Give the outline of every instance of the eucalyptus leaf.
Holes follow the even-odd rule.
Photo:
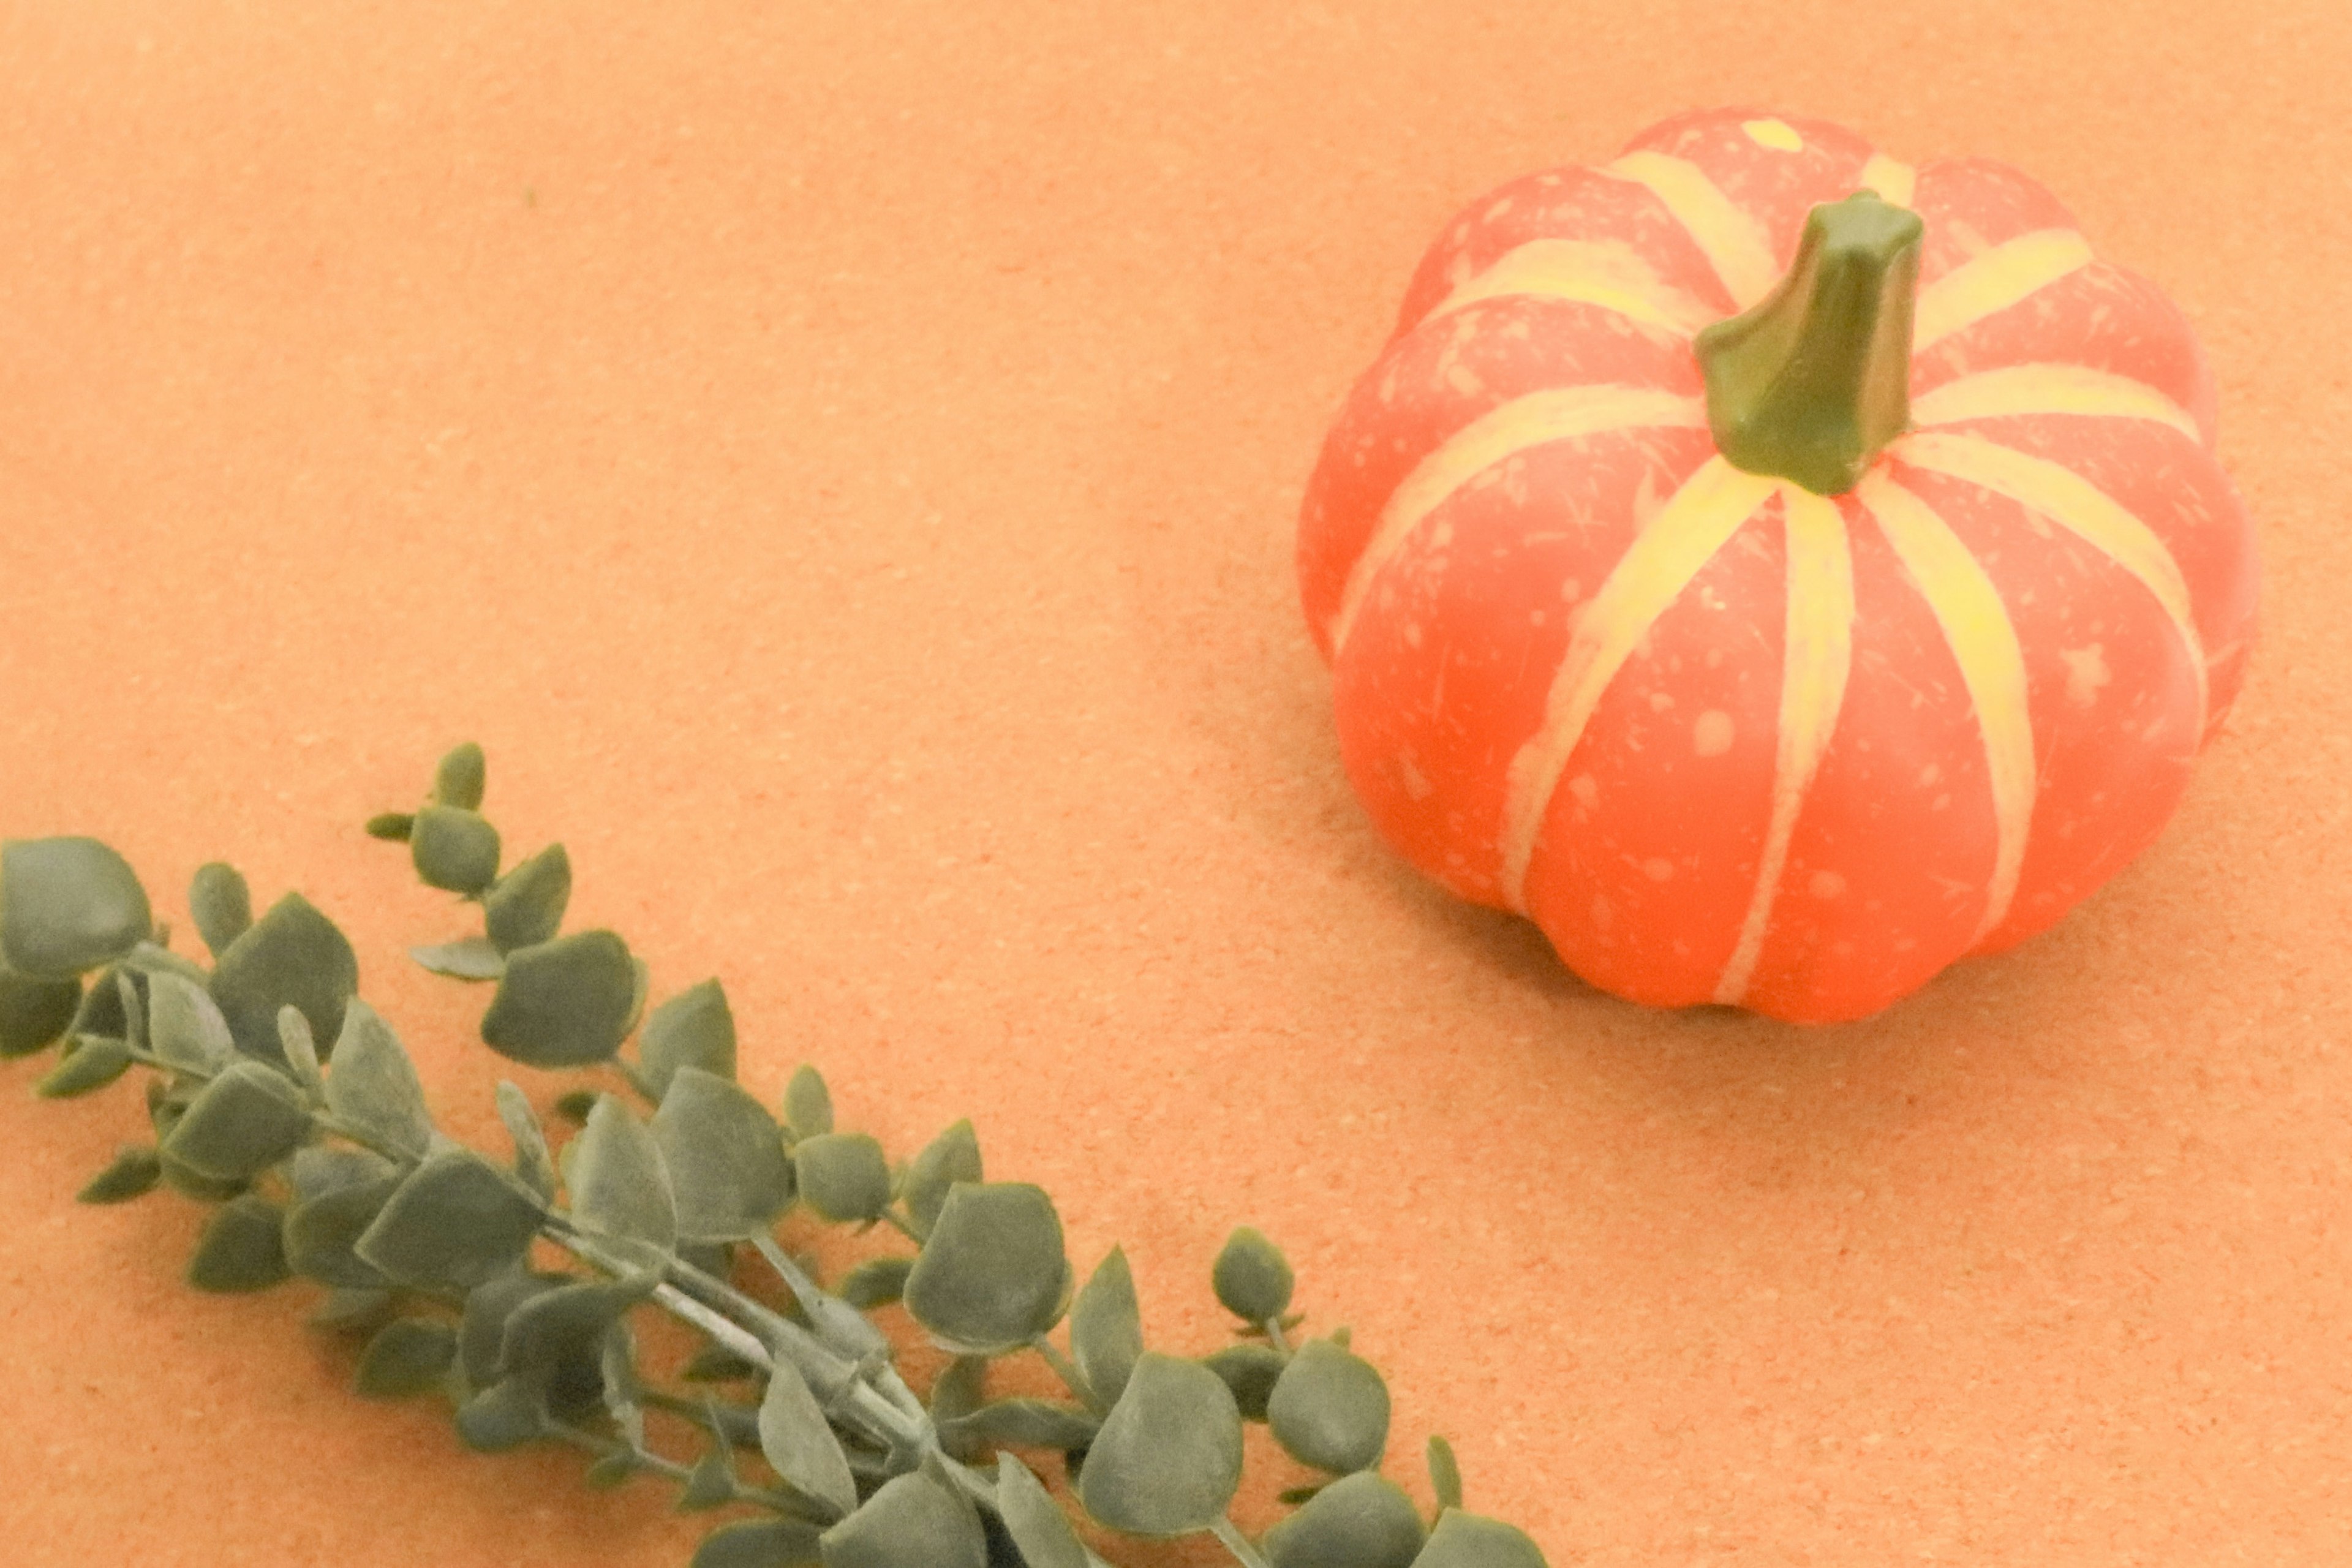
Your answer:
[[[530,1442],[546,1434],[549,1417],[541,1391],[518,1379],[497,1383],[472,1396],[457,1411],[456,1425],[461,1439],[469,1447],[481,1452],[504,1452]]]
[[[961,1120],[946,1129],[918,1154],[908,1172],[903,1190],[904,1201],[918,1234],[928,1235],[936,1224],[950,1188],[958,1182],[977,1183],[983,1181],[982,1160],[975,1131],[970,1120]]]
[[[626,1035],[636,1004],[638,971],[623,940],[610,931],[593,930],[516,950],[507,955],[507,967],[480,1027],[484,1041],[502,1056],[541,1068],[583,1067],[612,1059]]]
[[[252,1184],[243,1179],[220,1179],[199,1173],[165,1152],[158,1154],[163,1185],[194,1201],[210,1204],[223,1203],[247,1191]]]
[[[677,1241],[677,1215],[670,1181],[658,1142],[615,1096],[604,1094],[591,1111],[584,1127],[571,1146],[568,1172],[572,1220],[585,1230],[644,1244],[667,1255]]]
[[[60,1038],[72,1024],[82,1001],[82,982],[78,978],[40,981],[0,972],[0,1060],[19,1058],[42,1050]]]
[[[376,1332],[362,1354],[355,1380],[357,1392],[367,1397],[386,1398],[402,1397],[432,1391],[441,1384],[456,1356],[457,1336],[446,1323],[412,1317],[394,1319]]]
[[[298,1009],[289,1005],[279,1008],[277,1017],[278,1040],[289,1074],[306,1095],[322,1104],[325,1098],[325,1087],[320,1055],[307,1019]]]
[[[497,878],[501,848],[500,838],[494,826],[474,810],[451,805],[432,805],[415,814],[408,839],[414,868],[425,885],[467,896],[479,895]]]
[[[566,848],[558,843],[522,861],[490,887],[483,900],[487,938],[499,953],[551,941],[559,933],[572,887],[572,871]]]
[[[461,1320],[459,1347],[461,1367],[468,1383],[480,1388],[499,1379],[507,1322],[525,1302],[577,1281],[570,1277],[517,1270],[481,1284],[467,1291]]]
[[[542,1219],[541,1209],[527,1194],[475,1152],[458,1148],[430,1156],[404,1178],[353,1248],[357,1256],[398,1282],[420,1288],[450,1287],[467,1289],[509,1271],[521,1260]]]
[[[713,1443],[686,1479],[676,1506],[678,1512],[704,1511],[734,1501],[738,1486],[730,1447],[722,1435],[714,1435]],[[816,1531],[809,1530],[809,1545],[814,1552]]]
[[[933,1382],[929,1408],[934,1426],[945,1429],[984,1405],[990,1358],[982,1355],[961,1355],[952,1359]]]
[[[268,1289],[289,1278],[280,1239],[282,1217],[278,1206],[256,1195],[245,1194],[231,1198],[215,1212],[201,1234],[187,1270],[188,1284],[198,1289],[216,1293],[240,1293]]]
[[[819,1531],[813,1526],[794,1519],[745,1521],[723,1525],[705,1537],[688,1568],[796,1568],[823,1562]]]
[[[1289,1306],[1296,1282],[1292,1268],[1279,1248],[1254,1227],[1243,1226],[1232,1232],[1213,1265],[1213,1285],[1219,1301],[1235,1315],[1255,1325],[1281,1317]]]
[[[1434,1496],[1441,1510],[1461,1509],[1464,1498],[1463,1482],[1456,1457],[1450,1442],[1441,1435],[1432,1434],[1426,1444],[1426,1462]]]
[[[209,994],[201,986],[176,973],[152,973],[148,980],[147,1026],[152,1051],[170,1066],[207,1075],[226,1068],[237,1055],[226,1018]]]
[[[1424,1542],[1424,1530],[1415,1505],[1400,1486],[1368,1470],[1349,1475],[1319,1489],[1297,1512],[1269,1529],[1259,1544],[1272,1568],[1411,1568]]]
[[[914,1260],[903,1258],[878,1258],[863,1261],[852,1268],[840,1281],[835,1293],[851,1307],[865,1310],[900,1300]]]
[[[73,1038],[89,1034],[129,1040],[134,1036],[123,1000],[122,974],[119,968],[111,968],[101,973],[84,993],[67,1032],[68,1049]]]
[[[737,1072],[737,1032],[730,1007],[719,980],[709,978],[656,1005],[645,1022],[638,1050],[640,1071],[655,1100],[665,1100],[676,1072],[688,1066],[731,1081]]]
[[[391,1315],[394,1299],[391,1291],[381,1289],[357,1289],[334,1288],[308,1319],[310,1326],[325,1331],[342,1332],[372,1331]]]
[[[200,1090],[163,1145],[163,1152],[200,1174],[224,1180],[248,1180],[289,1155],[311,1131],[310,1113],[283,1075],[257,1062],[247,1060],[223,1069]]]
[[[63,837],[0,843],[0,966],[23,979],[65,981],[126,955],[152,928],[152,908],[134,871],[118,852],[92,837]]]
[[[1547,1568],[1546,1559],[1533,1541],[1516,1528],[1502,1521],[1452,1508],[1442,1512],[1423,1550],[1412,1561],[1412,1568]]]
[[[505,973],[506,962],[502,952],[487,937],[465,937],[443,943],[414,946],[409,950],[412,960],[425,970],[450,978],[477,983],[499,980]]]
[[[1267,1418],[1267,1405],[1275,1386],[1287,1364],[1287,1358],[1268,1344],[1246,1342],[1229,1346],[1203,1359],[1203,1364],[1223,1380],[1234,1395],[1244,1420],[1261,1422]]]
[[[329,1110],[383,1150],[404,1159],[422,1159],[431,1147],[434,1126],[414,1064],[391,1026],[365,1002],[355,997],[350,1001],[324,1087]]]
[[[995,1497],[1003,1522],[1028,1568],[1089,1568],[1088,1554],[1061,1507],[1052,1498],[1034,1473],[1016,1457],[1008,1452],[999,1454]]]
[[[1077,1488],[1089,1514],[1114,1529],[1138,1535],[1166,1537],[1203,1530],[1223,1520],[1240,1481],[1243,1464],[1243,1425],[1231,1393],[1220,1378],[1196,1363],[1148,1351],[1137,1360],[1124,1394],[1087,1451]]]
[[[299,894],[289,892],[222,951],[209,986],[241,1052],[270,1063],[283,1061],[277,1024],[278,1008],[291,1004],[303,1014],[316,1040],[334,1040],[341,1032],[346,1006],[357,991],[359,974],[356,955],[341,930]]]
[[[1062,1286],[1067,1270],[1061,1224],[1049,1197],[1034,1184],[959,1184],[953,1187],[908,1278],[904,1303],[919,1322],[950,1348],[996,1354],[1024,1345],[1054,1325],[1060,1312]]]
[[[398,1180],[402,1167],[370,1150],[321,1142],[310,1144],[298,1151],[289,1163],[289,1175],[298,1202],[310,1200],[345,1188]]]
[[[1269,1425],[1281,1447],[1301,1462],[1330,1472],[1348,1473],[1377,1466],[1385,1446],[1390,1418],[1390,1396],[1382,1377],[1370,1363],[1330,1341],[1308,1342],[1295,1353],[1272,1392],[1267,1409]]]
[[[621,1451],[605,1455],[594,1460],[584,1473],[583,1483],[593,1490],[610,1490],[623,1485],[638,1472],[640,1463],[633,1451]]]
[[[675,1069],[649,1128],[669,1175],[676,1208],[677,1235],[686,1240],[703,1243],[743,1240],[766,1233],[795,1197],[794,1163],[783,1150],[781,1130],[758,1100],[730,1079],[692,1065]]]
[[[152,1190],[161,1178],[161,1163],[156,1149],[140,1145],[121,1146],[112,1161],[79,1191],[76,1201],[94,1205],[109,1205],[132,1200]]]
[[[759,1366],[727,1346],[714,1342],[701,1346],[679,1372],[681,1381],[696,1383],[733,1382],[751,1378],[761,1373]]]
[[[74,1098],[103,1088],[118,1079],[131,1065],[131,1047],[123,1040],[100,1036],[79,1036],[73,1038],[59,1063],[35,1086],[37,1093],[46,1099]]]
[[[779,1477],[797,1492],[824,1507],[837,1520],[858,1507],[855,1484],[844,1448],[807,1383],[789,1363],[780,1363],[772,1375],[759,1411],[758,1426],[761,1452]]]
[[[299,1198],[287,1213],[283,1243],[289,1266],[296,1274],[340,1289],[374,1289],[386,1284],[384,1274],[355,1254],[355,1246],[382,1211],[402,1179],[394,1171],[377,1177],[331,1187],[315,1195]]]
[[[1088,1447],[1100,1429],[1101,1419],[1078,1405],[1022,1396],[991,1403],[942,1426],[952,1425],[957,1442],[1061,1449]]]
[[[797,1140],[832,1133],[835,1129],[835,1117],[829,1089],[821,1073],[813,1065],[804,1063],[798,1067],[788,1083],[784,1100],[784,1120]]]
[[[546,1203],[553,1202],[557,1183],[556,1170],[544,1131],[523,1090],[509,1081],[500,1080],[495,1088],[497,1110],[512,1141],[515,1153],[514,1167],[517,1176]]]
[[[1107,1410],[1116,1403],[1144,1345],[1139,1303],[1129,1267],[1121,1248],[1114,1247],[1073,1301],[1069,1316],[1073,1356],[1098,1409]]]
[[[467,741],[454,747],[437,762],[431,798],[435,803],[471,811],[479,809],[486,789],[487,764],[485,752],[478,743]]]
[[[368,818],[362,828],[370,837],[384,841],[406,842],[414,826],[414,815],[404,813],[380,813]]]
[[[824,1133],[801,1139],[793,1148],[792,1160],[798,1196],[820,1217],[835,1223],[866,1223],[877,1219],[890,1204],[892,1182],[887,1159],[878,1142],[866,1133]]]
[[[191,913],[201,939],[216,960],[254,921],[248,885],[234,867],[222,862],[211,862],[198,868],[192,879],[189,897]]]
[[[647,1299],[658,1282],[658,1274],[647,1271],[615,1279],[564,1282],[523,1297],[505,1316],[497,1367],[499,1374],[549,1381],[571,1365],[593,1365],[603,1376],[603,1347],[608,1335],[632,1308]]]
[[[599,1098],[599,1091],[581,1088],[558,1095],[550,1107],[556,1115],[576,1126],[583,1124]]]
[[[824,1568],[987,1568],[986,1539],[971,1503],[929,1476],[918,1471],[889,1479],[851,1516],[824,1532],[822,1541]]]

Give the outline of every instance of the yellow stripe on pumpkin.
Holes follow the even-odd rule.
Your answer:
[[[1630,247],[1622,243],[1539,239],[1514,247],[1448,295],[1423,321],[1484,300],[1507,297],[1532,297],[1591,304],[1610,310],[1633,322],[1689,339],[1719,314],[1664,281]]]
[[[1656,195],[1701,250],[1741,310],[1765,297],[1779,280],[1780,269],[1774,260],[1769,237],[1759,224],[1727,197],[1697,166],[1686,161],[1645,150],[1624,154],[1599,171],[1642,185]]]
[[[1943,339],[2017,303],[2088,264],[2094,257],[2083,236],[2071,228],[2032,231],[1984,250],[1920,289],[1916,303],[1913,336],[1914,353],[1920,353]]]
[[[1528,449],[1552,442],[1639,428],[1706,426],[1706,411],[1700,399],[1657,389],[1615,385],[1594,385],[1545,390],[1506,402],[1464,427],[1421,460],[1392,494],[1349,576],[1330,632],[1334,656],[1343,647],[1374,582],[1427,516],[1476,475]]]
[[[1912,401],[1912,420],[1915,426],[1928,427],[1978,418],[2039,414],[2065,414],[2144,419],[2167,424],[2195,441],[2202,438],[2192,416],[2165,395],[2144,383],[2083,365],[2061,363],[2032,363],[1986,371],[1957,378]]]
[[[1996,829],[1994,862],[1987,889],[1987,904],[1975,935],[1979,940],[2006,918],[2018,885],[2038,792],[2038,775],[2023,653],[2011,618],[1989,574],[1949,526],[1923,499],[1896,484],[1881,470],[1866,475],[1856,491],[1939,625],[1970,698],[1985,754]]]
[[[2192,732],[2202,734],[2209,700],[2207,665],[2186,580],[2166,545],[2146,523],[2081,476],[2057,463],[1970,435],[1923,431],[1906,436],[1888,448],[1888,455],[1915,467],[1956,478],[2008,498],[2068,530],[2108,556],[2152,593],[2186,647],[2196,682],[2198,710]]]
[[[1908,208],[1912,205],[1917,173],[1913,166],[1882,153],[1874,153],[1860,171],[1856,180],[1856,187],[1870,189],[1889,204]]]
[[[1502,845],[1502,894],[1513,907],[1525,910],[1525,882],[1543,823],[1560,779],[1603,693],[1650,628],[1780,485],[1780,481],[1742,472],[1718,456],[1708,458],[1674,494],[1638,535],[1579,616],[1563,661],[1552,678],[1543,718],[1535,734],[1521,746],[1509,767]]]
[[[1787,588],[1783,670],[1774,781],[1766,840],[1754,889],[1731,957],[1718,978],[1716,1001],[1734,1005],[1743,1002],[1762,949],[1801,807],[1834,733],[1850,673],[1855,599],[1851,556],[1843,521],[1836,503],[1790,483],[1780,484],[1786,537]]]

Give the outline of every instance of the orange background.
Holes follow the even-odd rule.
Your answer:
[[[0,14],[0,832],[96,832],[127,852],[183,931],[186,876],[214,856],[239,863],[262,903],[298,885],[344,923],[453,1131],[489,1143],[495,1061],[469,1036],[483,994],[427,978],[400,954],[460,925],[358,821],[413,803],[444,745],[478,737],[511,851],[565,839],[580,873],[572,922],[620,928],[668,992],[716,972],[743,1024],[745,1080],[771,1097],[804,1056],[829,1070],[845,1119],[905,1152],[959,1114],[976,1118],[994,1176],[1038,1180],[1059,1198],[1080,1268],[1125,1241],[1155,1341],[1218,1343],[1205,1265],[1228,1226],[1254,1221],[1291,1248],[1314,1325],[1349,1323],[1398,1395],[1391,1468],[1417,1490],[1423,1435],[1454,1436],[1475,1505],[1523,1522],[1559,1563],[2342,1563],[2352,1542],[2352,1052],[2341,976],[2352,915],[2345,340],[2352,333],[2352,22],[2339,2],[1277,5],[239,3],[48,0]],[[2243,700],[2165,839],[2057,931],[1862,1025],[1806,1032],[1728,1015],[1643,1013],[1567,978],[1529,926],[1449,903],[1386,853],[1348,795],[1289,572],[1293,510],[1325,423],[1380,340],[1419,247],[1471,196],[1530,168],[1602,158],[1656,117],[1726,101],[1843,120],[1907,159],[1973,152],[2027,168],[2074,206],[2095,246],[2169,289],[2200,329],[2221,380],[2223,447],[2263,531],[2264,635]],[[312,1291],[205,1299],[177,1279],[199,1211],[176,1197],[81,1210],[71,1194],[142,1121],[131,1092],[41,1105],[24,1063],[0,1095],[0,1559],[11,1563],[682,1564],[697,1531],[653,1482],[588,1495],[572,1455],[467,1456],[436,1405],[348,1398],[349,1358],[299,1328]]]

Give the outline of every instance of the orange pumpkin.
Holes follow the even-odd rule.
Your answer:
[[[1882,1009],[1962,956],[1996,952],[2051,925],[2156,837],[2241,683],[2258,580],[2251,520],[2215,456],[2212,379],[2185,320],[2147,281],[2095,257],[2066,210],[2038,184],[2003,165],[1969,158],[1905,166],[1841,128],[1785,114],[1689,112],[1642,132],[1613,163],[1525,177],[1476,202],[1446,229],[1412,279],[1398,328],[1329,432],[1304,504],[1297,556],[1306,616],[1333,669],[1338,729],[1349,777],[1383,835],[1412,861],[1463,897],[1531,916],[1571,969],[1601,989],[1649,1005],[1732,1004],[1792,1021],[1849,1020]]]

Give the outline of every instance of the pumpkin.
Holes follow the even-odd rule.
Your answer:
[[[1342,407],[1307,489],[1297,555],[1306,618],[1331,668],[1339,741],[1349,780],[1386,839],[1462,898],[1530,916],[1571,970],[1605,992],[1661,1007],[1725,1003],[1794,1022],[1850,1020],[1885,1008],[1964,956],[1999,952],[2051,925],[2156,837],[2238,690],[2252,633],[2258,576],[2250,517],[2214,454],[2215,392],[2186,321],[2150,283],[2094,254],[2064,207],[2024,174],[1978,158],[1904,165],[1840,127],[1790,115],[1727,110],[1681,114],[1639,134],[1613,162],[1523,177],[1474,204],[1444,230],[1411,280],[1394,334]]]

